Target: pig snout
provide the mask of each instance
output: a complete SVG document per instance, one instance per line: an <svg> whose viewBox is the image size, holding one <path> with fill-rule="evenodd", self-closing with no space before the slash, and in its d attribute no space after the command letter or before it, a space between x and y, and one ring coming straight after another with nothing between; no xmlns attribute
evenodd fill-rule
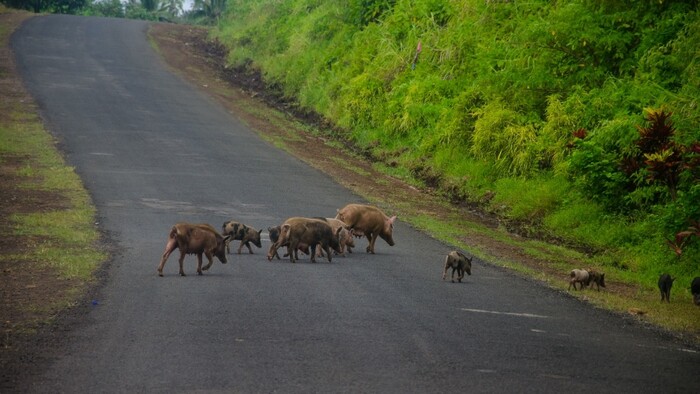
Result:
<svg viewBox="0 0 700 394"><path fill-rule="evenodd" d="M394 240L392 235L380 235L383 240L386 241L389 246L394 246L395 244Z"/></svg>

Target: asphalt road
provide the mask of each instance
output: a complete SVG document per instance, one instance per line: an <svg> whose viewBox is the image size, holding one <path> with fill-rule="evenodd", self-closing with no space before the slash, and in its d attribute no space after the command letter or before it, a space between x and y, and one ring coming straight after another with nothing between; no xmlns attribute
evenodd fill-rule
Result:
<svg viewBox="0 0 700 394"><path fill-rule="evenodd" d="M104 288L80 325L66 334L63 352L27 385L30 392L391 392L696 392L700 384L700 353L624 319L586 305L570 297L478 261L471 277L461 284L440 281L442 258L450 248L398 221L394 231L395 247L378 240L376 256L363 253L367 241L361 240L355 254L325 263L266 261L267 239L255 255L232 255L227 266L218 262L202 276L195 276L195 256L185 259L186 278L177 276L177 253L170 258L162 278L155 273L170 228L176 221L207 222L217 227L233 218L261 229L278 224L290 216L333 216L337 207L362 200L314 169L265 142L209 98L169 72L146 38L147 23L137 21L47 15L28 20L11 40L25 84L36 99L49 129L57 136L70 164L75 166L97 205L100 225L116 248Z"/></svg>

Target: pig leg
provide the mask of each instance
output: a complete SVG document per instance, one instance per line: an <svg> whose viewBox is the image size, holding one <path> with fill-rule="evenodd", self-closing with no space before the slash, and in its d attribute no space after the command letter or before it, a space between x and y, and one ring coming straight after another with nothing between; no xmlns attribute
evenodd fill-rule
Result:
<svg viewBox="0 0 700 394"><path fill-rule="evenodd" d="M443 282L444 281L446 277L446 274L450 266L450 257L448 256L446 256L444 266L442 277Z"/></svg>
<svg viewBox="0 0 700 394"><path fill-rule="evenodd" d="M198 253L197 256L197 262L198 260L197 267L197 275L202 275L202 253Z"/></svg>
<svg viewBox="0 0 700 394"><path fill-rule="evenodd" d="M458 269L458 280L461 284L461 282L464 277L464 269L460 267Z"/></svg>
<svg viewBox="0 0 700 394"><path fill-rule="evenodd" d="M227 254L231 254L230 249L230 240L231 242L230 237L229 239L225 241L226 248L226 252Z"/></svg>
<svg viewBox="0 0 700 394"><path fill-rule="evenodd" d="M244 245L248 248L250 254L253 254L252 248L250 246L248 241L241 241L241 242L237 251L238 254L241 254L241 251Z"/></svg>
<svg viewBox="0 0 700 394"><path fill-rule="evenodd" d="M186 276L184 272L183 265L186 254L183 250L180 250L179 267L179 272L180 276Z"/></svg>
<svg viewBox="0 0 700 394"><path fill-rule="evenodd" d="M276 255L278 259L280 259L279 255L277 251L278 247L277 243L273 243L270 247L270 248L267 255L268 260L271 261Z"/></svg>
<svg viewBox="0 0 700 394"><path fill-rule="evenodd" d="M315 259L317 252L317 248L318 244L312 244L314 245L310 245L310 259L312 263L316 263L316 259Z"/></svg>
<svg viewBox="0 0 700 394"><path fill-rule="evenodd" d="M297 252L298 244L299 243L294 242L290 242L288 248L288 252L290 259L291 263L295 263L298 258Z"/></svg>
<svg viewBox="0 0 700 394"><path fill-rule="evenodd" d="M162 277L163 276L163 272L162 272L167 259L169 258L170 254L174 251L177 246L177 242L175 238L169 238L168 243L167 243L159 265L157 269L158 273L158 275Z"/></svg>
<svg viewBox="0 0 700 394"><path fill-rule="evenodd" d="M375 254L374 249L374 245L376 240L379 234L369 233L368 232L367 237L369 241L369 244L366 249L367 253Z"/></svg>
<svg viewBox="0 0 700 394"><path fill-rule="evenodd" d="M329 263L332 262L332 252L329 244L325 244L324 246L323 244L323 250L324 248L327 255Z"/></svg>
<svg viewBox="0 0 700 394"><path fill-rule="evenodd" d="M202 269L198 269L198 274L202 276L202 270L207 270L212 266L213 262L213 256L210 252L206 252L205 254L208 260L208 264L206 266L202 267L202 253L198 254L198 268Z"/></svg>

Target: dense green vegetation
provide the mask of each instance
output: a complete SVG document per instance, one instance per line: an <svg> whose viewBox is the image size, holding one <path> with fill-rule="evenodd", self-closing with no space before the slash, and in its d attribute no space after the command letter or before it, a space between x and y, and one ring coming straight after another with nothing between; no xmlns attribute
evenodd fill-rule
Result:
<svg viewBox="0 0 700 394"><path fill-rule="evenodd" d="M669 272L684 285L700 272L700 135L700 24L697 1L640 0L503 1L465 0L228 0L227 9L215 33L231 50L229 61L232 65L253 67L304 109L321 114L344 131L340 137L349 139L396 175L438 187L450 198L471 201L521 224L523 228L589 248L595 255L596 263L627 272L640 283L653 284L661 272Z"/></svg>
<svg viewBox="0 0 700 394"><path fill-rule="evenodd" d="M179 23L188 23L205 25L215 23L226 8L226 0L192 0L191 9L184 11L184 0L0 0L0 3L10 8L27 10L37 13L43 12L65 14L74 14L90 16L98 16L172 22Z"/></svg>

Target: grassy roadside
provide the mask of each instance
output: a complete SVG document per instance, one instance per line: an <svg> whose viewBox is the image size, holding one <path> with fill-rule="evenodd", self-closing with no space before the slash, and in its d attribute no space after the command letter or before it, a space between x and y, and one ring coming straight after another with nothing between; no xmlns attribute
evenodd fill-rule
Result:
<svg viewBox="0 0 700 394"><path fill-rule="evenodd" d="M56 147L56 141L45 128L38 114L38 109L20 81L9 46L9 37L25 20L34 14L9 10L0 6L0 239L0 286L3 308L0 308L0 322L2 329L0 340L0 365L4 366L23 343L40 327L49 323L62 311L76 304L95 280L94 272L108 257L99 244L99 234L95 225L95 209L88 194L73 168L67 165Z"/></svg>
<svg viewBox="0 0 700 394"><path fill-rule="evenodd" d="M656 284L642 278L626 267L613 268L608 260L611 256L601 256L536 239L522 237L508 232L504 223L492 216L451 204L437 192L410 178L406 171L381 164L372 164L344 147L343 143L334 139L333 133L314 128L285 110L287 105L272 107L262 100L267 94L246 86L246 81L241 81L243 72L227 69L224 63L225 53L218 62L212 55L217 53L205 33L194 28L155 25L151 32L151 40L169 65L196 86L212 96L272 144L296 156L333 177L336 181L426 233L455 247L463 249L494 265L505 267L560 291L567 292L567 273L574 268L595 268L606 272L607 289L599 292L588 290L569 294L597 307L603 308L668 331L688 341L700 343L700 308L693 305L688 285L676 283L670 305L660 303ZM436 265L437 273L439 262L425 262Z"/></svg>

